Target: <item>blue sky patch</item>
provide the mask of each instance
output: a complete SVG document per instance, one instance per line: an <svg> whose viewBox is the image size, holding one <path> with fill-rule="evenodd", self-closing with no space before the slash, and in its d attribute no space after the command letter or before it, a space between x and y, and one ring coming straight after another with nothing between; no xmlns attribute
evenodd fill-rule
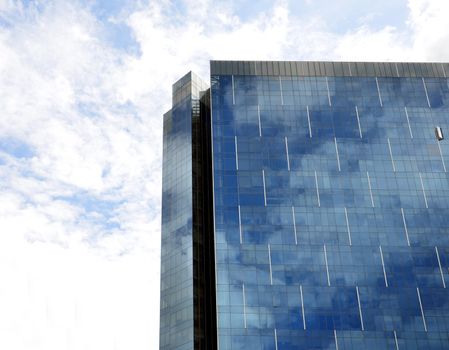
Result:
<svg viewBox="0 0 449 350"><path fill-rule="evenodd" d="M0 139L0 151L5 153L16 158L30 158L34 156L34 152L31 146L20 140L12 137L4 137Z"/></svg>

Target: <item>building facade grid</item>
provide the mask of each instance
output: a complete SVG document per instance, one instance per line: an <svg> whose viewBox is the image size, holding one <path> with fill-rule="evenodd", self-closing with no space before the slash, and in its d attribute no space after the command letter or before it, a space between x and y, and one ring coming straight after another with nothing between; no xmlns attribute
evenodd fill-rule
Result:
<svg viewBox="0 0 449 350"><path fill-rule="evenodd" d="M449 160L449 147L446 139L438 140L434 129L449 130L449 101L448 64L431 63L257 62L211 61L211 108L213 183L214 256L217 333L219 349L445 349L449 347L449 295L447 291L449 259L449 179L446 167ZM168 345L165 349L185 349Z"/></svg>

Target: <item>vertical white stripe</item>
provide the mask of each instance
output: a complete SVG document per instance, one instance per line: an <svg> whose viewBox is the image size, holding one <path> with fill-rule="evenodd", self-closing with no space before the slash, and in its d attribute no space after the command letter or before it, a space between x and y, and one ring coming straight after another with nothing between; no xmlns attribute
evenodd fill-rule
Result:
<svg viewBox="0 0 449 350"><path fill-rule="evenodd" d="M398 78L400 76L399 73L398 67L397 63L395 63L396 73Z"/></svg>
<svg viewBox="0 0 449 350"><path fill-rule="evenodd" d="M268 245L268 249L269 265L270 282L270 286L271 285L273 284L272 275L272 270L271 253L271 247L269 243Z"/></svg>
<svg viewBox="0 0 449 350"><path fill-rule="evenodd" d="M350 63L348 61L349 73L352 78L352 72Z"/></svg>
<svg viewBox="0 0 449 350"><path fill-rule="evenodd" d="M277 335L277 331L275 327L274 331L275 343L275 350L278 350L278 344Z"/></svg>
<svg viewBox="0 0 449 350"><path fill-rule="evenodd" d="M392 153L391 145L390 140L391 139L387 138L389 151L390 155L391 162L392 162L393 171L396 172L395 164L394 161Z"/></svg>
<svg viewBox="0 0 449 350"><path fill-rule="evenodd" d="M347 208L345 207L344 209L345 213L345 217L347 226L347 230L348 234L349 245L352 246L351 232L350 229L348 217Z"/></svg>
<svg viewBox="0 0 449 350"><path fill-rule="evenodd" d="M242 234L241 217L241 209L239 204L238 207L238 212L239 228L240 240L240 244L242 244L243 243Z"/></svg>
<svg viewBox="0 0 449 350"><path fill-rule="evenodd" d="M446 286L444 277L441 263L439 254L438 249L435 245L435 249L438 262L439 267L442 280L443 286L445 289L446 287Z"/></svg>
<svg viewBox="0 0 449 350"><path fill-rule="evenodd" d="M367 170L367 174L368 184L369 190L371 201L372 207L374 207L373 195L372 192L371 183L369 173Z"/></svg>
<svg viewBox="0 0 449 350"><path fill-rule="evenodd" d="M238 170L239 169L238 154L237 136L235 136L235 152L236 166L236 170Z"/></svg>
<svg viewBox="0 0 449 350"><path fill-rule="evenodd" d="M336 350L339 350L338 344L337 333L335 329L334 330L334 334L335 344Z"/></svg>
<svg viewBox="0 0 449 350"><path fill-rule="evenodd" d="M258 75L257 70L257 62L254 62L254 65L255 75Z"/></svg>
<svg viewBox="0 0 449 350"><path fill-rule="evenodd" d="M261 126L260 111L260 107L258 104L257 109L258 119L259 135L261 137L262 137Z"/></svg>
<svg viewBox="0 0 449 350"><path fill-rule="evenodd" d="M327 280L328 286L330 286L330 280L328 264L327 254L326 245L323 246L324 250L325 266L326 266Z"/></svg>
<svg viewBox="0 0 449 350"><path fill-rule="evenodd" d="M320 208L320 198L319 191L318 182L317 173L315 170L315 177L316 189L317 197L318 205Z"/></svg>
<svg viewBox="0 0 449 350"><path fill-rule="evenodd" d="M234 79L234 75L231 76L232 84L232 100L234 106L235 104L235 94Z"/></svg>
<svg viewBox="0 0 449 350"><path fill-rule="evenodd" d="M264 205L267 206L266 191L265 177L265 173L263 169L262 171L263 181L263 185L264 201Z"/></svg>
<svg viewBox="0 0 449 350"><path fill-rule="evenodd" d="M302 317L303 325L303 329L306 330L306 323L305 316L304 305L303 294L302 285L300 285L300 295L301 301Z"/></svg>
<svg viewBox="0 0 449 350"><path fill-rule="evenodd" d="M329 88L328 77L326 77L326 84L327 90L328 100L329 106L332 106L331 101L330 92Z"/></svg>
<svg viewBox="0 0 449 350"><path fill-rule="evenodd" d="M360 123L359 114L358 108L359 107L355 106L356 114L358 125L360 138L362 138L362 132Z"/></svg>
<svg viewBox="0 0 449 350"><path fill-rule="evenodd" d="M379 78L375 77L376 84L379 98L380 106L383 107L383 103L382 100L379 86L378 79Z"/></svg>
<svg viewBox="0 0 449 350"><path fill-rule="evenodd" d="M379 248L381 260L382 266L384 277L386 287L388 287L388 283L387 278L385 267L383 254L382 249L380 244L379 247Z"/></svg>
<svg viewBox="0 0 449 350"><path fill-rule="evenodd" d="M281 105L284 105L283 92L282 83L281 76L279 76L280 91L281 101Z"/></svg>
<svg viewBox="0 0 449 350"><path fill-rule="evenodd" d="M431 108L430 102L427 89L424 77L422 77L422 81L425 92L428 105L429 108Z"/></svg>
<svg viewBox="0 0 449 350"><path fill-rule="evenodd" d="M401 208L401 212L403 221L404 228L408 246L410 246L410 242L408 233L408 229L407 226L404 212L403 208Z"/></svg>
<svg viewBox="0 0 449 350"><path fill-rule="evenodd" d="M413 136L411 127L410 123L409 118L407 107L404 107L407 121L410 134L410 135L413 140Z"/></svg>
<svg viewBox="0 0 449 350"><path fill-rule="evenodd" d="M334 139L336 154L337 160L338 170L341 171L340 163L339 154L337 142L336 137L334 137Z"/></svg>
<svg viewBox="0 0 449 350"><path fill-rule="evenodd" d="M247 323L246 308L246 301L245 290L245 286L246 285L242 284L243 303L244 321L244 326L245 330L247 327Z"/></svg>
<svg viewBox="0 0 449 350"><path fill-rule="evenodd" d="M442 69L444 78L447 78L444 66L445 65L441 64Z"/></svg>
<svg viewBox="0 0 449 350"><path fill-rule="evenodd" d="M445 172L446 172L446 168L444 159L443 157L441 148L440 143L438 140L437 143L438 146L441 159L444 171Z"/></svg>
<svg viewBox="0 0 449 350"><path fill-rule="evenodd" d="M399 348L397 336L396 331L392 331L394 332L394 336L396 348L396 350L399 350Z"/></svg>
<svg viewBox="0 0 449 350"><path fill-rule="evenodd" d="M358 286L356 286L357 299L358 303L359 313L360 318L361 326L362 331L364 331L364 325L362 312L360 298Z"/></svg>
<svg viewBox="0 0 449 350"><path fill-rule="evenodd" d="M309 136L311 139L312 135L312 131L311 126L310 115L309 108L310 107L306 106L307 112L308 123L309 131Z"/></svg>
<svg viewBox="0 0 449 350"><path fill-rule="evenodd" d="M297 243L297 231L296 224L295 213L294 206L290 207L292 208L292 216L294 232L295 244L297 245L298 241Z"/></svg>
<svg viewBox="0 0 449 350"><path fill-rule="evenodd" d="M288 141L287 137L284 138L285 140L286 155L287 161L288 171L290 171L290 163L289 156Z"/></svg>
<svg viewBox="0 0 449 350"><path fill-rule="evenodd" d="M426 207L427 208L428 208L428 204L426 195L423 182L421 173L419 173L420 180L423 194Z"/></svg>
<svg viewBox="0 0 449 350"><path fill-rule="evenodd" d="M421 311L422 318L425 331L427 332L427 328L424 312L421 299L419 288L417 286L416 290L417 290L418 299Z"/></svg>

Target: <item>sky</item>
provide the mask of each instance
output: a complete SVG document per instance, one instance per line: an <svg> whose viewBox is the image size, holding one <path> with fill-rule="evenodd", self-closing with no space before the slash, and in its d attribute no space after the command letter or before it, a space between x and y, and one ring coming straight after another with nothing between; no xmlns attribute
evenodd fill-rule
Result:
<svg viewBox="0 0 449 350"><path fill-rule="evenodd" d="M210 59L258 60L449 61L449 26L447 22L448 0L337 0L280 0L276 1L202 0L64 0L32 1L0 0L0 349L17 350L130 350L158 349L162 132L162 114L170 108L172 83L191 69L207 80Z"/></svg>

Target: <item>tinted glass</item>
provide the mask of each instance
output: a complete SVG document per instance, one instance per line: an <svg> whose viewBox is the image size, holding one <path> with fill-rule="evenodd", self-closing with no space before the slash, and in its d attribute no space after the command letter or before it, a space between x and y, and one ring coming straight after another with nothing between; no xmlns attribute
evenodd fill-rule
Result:
<svg viewBox="0 0 449 350"><path fill-rule="evenodd" d="M433 129L439 125L449 136L449 92L447 79L367 77L284 77L214 75L212 79L212 113L218 329L220 349L449 349L449 295L447 291L449 259L449 178L445 168L449 165L449 147L446 139L437 142ZM367 72L363 63L350 66L354 71Z"/></svg>

